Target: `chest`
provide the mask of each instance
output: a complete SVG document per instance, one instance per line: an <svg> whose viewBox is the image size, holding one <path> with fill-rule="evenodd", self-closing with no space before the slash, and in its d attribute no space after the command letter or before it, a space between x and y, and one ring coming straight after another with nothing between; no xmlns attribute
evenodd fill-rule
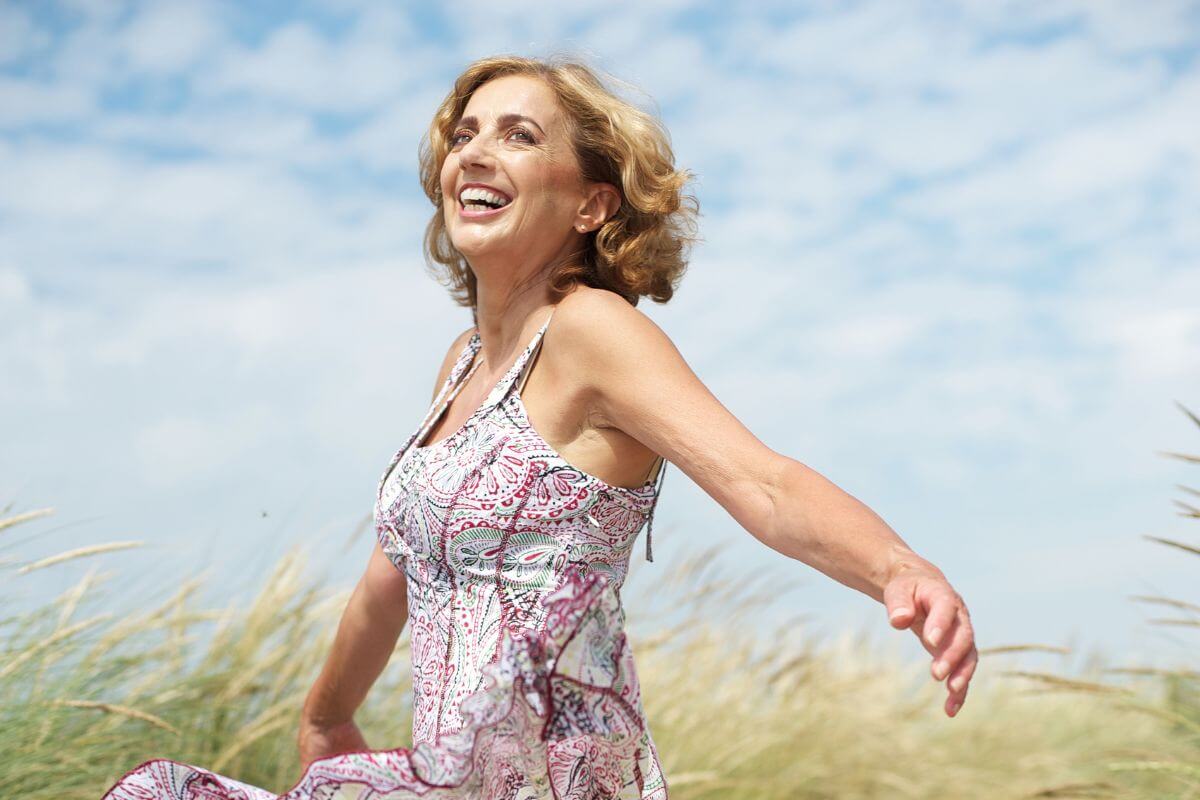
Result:
<svg viewBox="0 0 1200 800"><path fill-rule="evenodd" d="M414 571L425 582L448 580L545 587L553 586L562 567L579 564L589 571L604 571L621 583L635 542L655 501L652 492L613 491L565 463L525 429L486 418L446 444L409 452L400 462L380 497L380 527L400 540L394 543L406 554Z"/></svg>

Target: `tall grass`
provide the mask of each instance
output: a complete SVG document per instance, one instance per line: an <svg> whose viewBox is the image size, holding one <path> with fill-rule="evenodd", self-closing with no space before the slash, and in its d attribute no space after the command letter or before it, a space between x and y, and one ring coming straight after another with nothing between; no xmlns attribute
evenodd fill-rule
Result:
<svg viewBox="0 0 1200 800"><path fill-rule="evenodd" d="M164 604L121 619L103 611L102 578L92 571L71 589L36 610L0 621L0 798L97 798L127 770L152 757L176 758L284 790L298 777L295 735L300 704L321 663L348 592L329 592L303 582L303 561L295 551L279 562L252 603L244 609L205 610L194 607L200 580L193 579L180 586ZM362 718L378 740L404 744L410 724L403 701L409 686L397 675L408 654L400 653L375 690Z"/></svg>
<svg viewBox="0 0 1200 800"><path fill-rule="evenodd" d="M1045 796L1157 797L1193 800L1200 795L1200 645L1191 650L1191 662L1172 669L1148 666L1100 667L1095 682L1080 681L1054 674L1013 671L1003 673L1037 682L1047 691L1089 700L1094 696L1101 696L1114 713L1133 714L1155 722L1155 737L1149 741L1133 737L1116 747L1096 754L1092 762L1108 772L1109 777L1095 782L1097 794L1085 795L1054 794ZM1170 616L1149 619L1151 625L1172 626L1195 635L1200 633L1200 605L1193 601L1167 597L1135 595L1132 600L1167 609ZM1184 558L1200 556L1200 547L1173 539L1155 536L1143 536L1147 540L1173 549ZM1176 500L1180 516L1200 521L1200 508L1187 501ZM1166 451L1162 455L1200 466L1200 455ZM1200 429L1200 417L1179 403L1180 410ZM1192 497L1200 497L1200 489L1179 484L1178 488ZM1138 684L1130 688L1128 678L1140 679Z"/></svg>
<svg viewBox="0 0 1200 800"><path fill-rule="evenodd" d="M982 658L967 704L954 720L940 712L944 687L929 679L926 659L908 663L872 649L863 635L832 642L809 637L794 619L765 635L740 620L779 597L707 570L716 553L707 550L677 564L654 591L686 616L657 631L629 628L650 723L675 798L1200 798L1200 672L1189 668L1092 667L1075 676L1021 669L1018 659L1030 652L1067 650L1035 644L980 644ZM122 619L105 612L106 577L90 570L73 588L35 608L0 620L0 798L31 800L95 800L128 769L154 756L196 764L278 792L289 788L300 774L294 738L301 702L319 669L349 593L306 581L304 558L295 550L279 562L251 604L243 608L198 609L199 578L188 581L162 604ZM407 633L357 718L373 747L404 747L411 743ZM5 586L31 572L137 544L122 541L0 567ZM1170 610L1158 623L1200 629L1200 605L1171 598L1137 597ZM0 532L44 518L45 510L0 517ZM1148 537L1192 559L1200 550L1184 542ZM1184 515L1200 519L1200 510L1183 502ZM1195 464L1200 457L1170 454Z"/></svg>

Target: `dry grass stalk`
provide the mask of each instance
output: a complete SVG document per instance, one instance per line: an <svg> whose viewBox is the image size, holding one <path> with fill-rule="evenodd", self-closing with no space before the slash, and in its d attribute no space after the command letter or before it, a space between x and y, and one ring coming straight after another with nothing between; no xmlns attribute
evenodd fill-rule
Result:
<svg viewBox="0 0 1200 800"><path fill-rule="evenodd" d="M977 652L979 656L1021 652L1045 652L1069 655L1071 652L1070 648L1060 646L1037 644L1014 644L981 648L977 648Z"/></svg>
<svg viewBox="0 0 1200 800"><path fill-rule="evenodd" d="M1000 674L1030 679L1054 688L1072 691L1101 694L1133 695L1132 690L1100 683L1064 678L1053 674L1018 670L1004 670Z"/></svg>
<svg viewBox="0 0 1200 800"><path fill-rule="evenodd" d="M117 704L94 701L80 700L68 700L58 699L50 702L55 705L98 710L141 720L168 731L177 736L181 735L181 731L160 718L152 714Z"/></svg>
<svg viewBox="0 0 1200 800"><path fill-rule="evenodd" d="M94 626L111 618L113 614L103 613L94 617L58 631L46 639L22 652L0 670L0 679L4 678L18 670L23 664L61 642L90 627Z"/></svg>
<svg viewBox="0 0 1200 800"><path fill-rule="evenodd" d="M1166 618L1151 618L1146 621L1151 624L1171 626L1197 627L1200 628L1200 620L1193 620Z"/></svg>
<svg viewBox="0 0 1200 800"><path fill-rule="evenodd" d="M109 552L142 546L145 542L139 541L119 541L82 547L54 555L29 564L19 569L17 574L23 574L74 559Z"/></svg>
<svg viewBox="0 0 1200 800"><path fill-rule="evenodd" d="M97 581L97 572L93 566L77 584L62 595L61 599L62 605L55 629L60 630L65 626L76 609L79 603L87 592Z"/></svg>
<svg viewBox="0 0 1200 800"><path fill-rule="evenodd" d="M1189 454L1180 453L1172 451L1158 451L1159 454L1169 457L1200 464L1200 456Z"/></svg>
<svg viewBox="0 0 1200 800"><path fill-rule="evenodd" d="M1103 782L1088 782L1086 783L1072 783L1041 790L1029 795L1030 798L1107 798L1112 797L1112 792L1118 788L1114 784Z"/></svg>
<svg viewBox="0 0 1200 800"><path fill-rule="evenodd" d="M1178 669L1176 670L1142 667L1113 667L1102 671L1110 673L1162 677L1180 677L1190 679L1200 679L1200 672L1196 671Z"/></svg>
<svg viewBox="0 0 1200 800"><path fill-rule="evenodd" d="M1142 535L1145 539L1174 547L1194 555L1200 555L1200 548L1173 540L1149 535Z"/></svg>
<svg viewBox="0 0 1200 800"><path fill-rule="evenodd" d="M301 698L286 698L263 712L242 731L239 736L214 759L211 769L215 771L223 770L238 756L253 744L267 735L279 731L295 723L296 710Z"/></svg>
<svg viewBox="0 0 1200 800"><path fill-rule="evenodd" d="M1128 762L1113 762L1108 765L1109 769L1115 771L1149 771L1166 772L1200 778L1200 766L1196 766L1177 762L1159 761L1132 761ZM1194 798L1194 794L1188 796Z"/></svg>
<svg viewBox="0 0 1200 800"><path fill-rule="evenodd" d="M1164 605L1185 610L1200 612L1200 605L1171 598L1154 596L1134 595L1129 598L1136 601Z"/></svg>
<svg viewBox="0 0 1200 800"><path fill-rule="evenodd" d="M54 513L54 508L45 508L22 513L4 519L0 519L0 531L16 525Z"/></svg>

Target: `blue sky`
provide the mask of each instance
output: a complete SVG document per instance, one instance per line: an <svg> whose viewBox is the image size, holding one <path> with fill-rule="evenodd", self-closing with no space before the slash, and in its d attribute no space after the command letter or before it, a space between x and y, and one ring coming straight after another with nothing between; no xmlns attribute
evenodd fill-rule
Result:
<svg viewBox="0 0 1200 800"><path fill-rule="evenodd" d="M497 52L577 54L638 88L629 97L665 118L680 164L696 172L704 239L674 300L639 305L668 333L713 393L768 445L813 467L876 510L915 550L939 565L969 602L982 646L1035 642L1102 650L1121 662L1180 657L1195 640L1145 622L1160 611L1130 601L1129 594L1168 594L1195 601L1196 563L1140 537L1154 534L1196 541L1195 523L1176 515L1177 483L1197 485L1196 469L1159 452L1200 450L1198 432L1173 402L1200 408L1200 20L1196 3L573 3L544 8L465 2L446 7L332 0L308 3L5 3L0 6L0 499L18 511L54 506L53 518L0 535L0 557L22 561L83 544L134 538L146 547L100 558L128 598L211 567L222 598L251 590L283 551L304 542L318 567L348 585L364 566L372 540L361 530L381 470L424 412L443 352L470 319L424 271L419 244L430 209L415 180L417 142L454 77L472 59ZM667 476L655 528L655 564L637 566L628 586L633 595L671 561L716 544L731 575L768 571L787 596L779 604L830 631L866 629L897 642L875 602L763 547L677 470ZM9 584L27 596L51 597L91 566L84 561Z"/></svg>

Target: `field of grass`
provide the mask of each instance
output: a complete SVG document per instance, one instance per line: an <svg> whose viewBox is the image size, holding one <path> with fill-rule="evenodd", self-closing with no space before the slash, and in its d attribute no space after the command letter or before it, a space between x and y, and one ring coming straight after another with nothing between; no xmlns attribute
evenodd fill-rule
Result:
<svg viewBox="0 0 1200 800"><path fill-rule="evenodd" d="M736 622L749 606L770 601L744 586L705 574L700 566L711 554L678 565L659 590L690 614L669 630L630 632L651 726L674 798L1200 798L1200 672L1091 665L1079 674L1063 675L1021 668L1021 658L1045 647L1030 645L984 648L968 701L953 721L940 711L944 688L929 678L927 662L901 663L856 643L820 643L801 636L766 636ZM152 757L170 757L280 792L300 776L294 738L301 703L324 658L349 591L306 583L303 559L295 552L282 559L248 608L213 610L196 607L197 581L185 584L166 603L124 619L104 613L102 576L90 571L78 585L34 610L0 620L0 797L27 800L97 800L125 771ZM410 745L407 633L357 718L370 744L378 749ZM1138 598L1171 610L1162 622L1200 637L1200 598ZM6 585L27 573L124 547L113 542L24 564L7 562L0 569ZM0 537L50 512L10 513L0 514ZM1181 541L1153 540L1195 560L1200 549ZM1181 500L1182 514L1200 520L1200 510ZM1199 456L1169 454L1195 464Z"/></svg>

